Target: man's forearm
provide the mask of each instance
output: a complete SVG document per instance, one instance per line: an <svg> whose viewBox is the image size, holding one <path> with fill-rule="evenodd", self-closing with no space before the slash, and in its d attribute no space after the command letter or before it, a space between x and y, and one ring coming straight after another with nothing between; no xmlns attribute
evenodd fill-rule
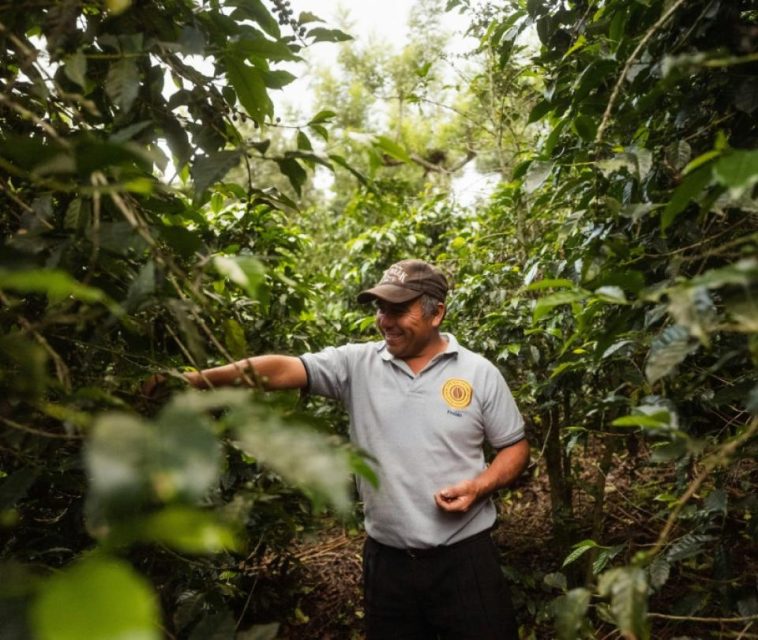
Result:
<svg viewBox="0 0 758 640"><path fill-rule="evenodd" d="M499 451L488 467L478 476L473 480L477 487L477 494L479 498L489 495L515 481L527 467L529 460L529 446L527 440L524 439Z"/></svg>
<svg viewBox="0 0 758 640"><path fill-rule="evenodd" d="M199 388L230 386L239 383L255 386L260 384L263 388L272 390L281 389L292 389L304 387L307 383L307 375L300 359L292 356L274 355L265 355L248 358L224 365L195 372L190 372L183 374L188 383L194 387Z"/></svg>
<svg viewBox="0 0 758 640"><path fill-rule="evenodd" d="M434 495L435 502L443 510L453 512L464 512L469 510L473 504L501 488L513 482L524 470L528 464L529 458L529 443L524 439L510 446L500 450L490 465L475 478L464 480L454 485L442 489Z"/></svg>

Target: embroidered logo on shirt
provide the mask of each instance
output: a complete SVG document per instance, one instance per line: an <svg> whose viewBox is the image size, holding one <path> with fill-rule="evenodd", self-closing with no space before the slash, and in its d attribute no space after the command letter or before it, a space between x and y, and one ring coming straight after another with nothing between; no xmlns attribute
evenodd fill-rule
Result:
<svg viewBox="0 0 758 640"><path fill-rule="evenodd" d="M471 402L473 394L473 388L468 382L462 379L452 378L446 381L442 388L442 395L447 404L454 409L461 409L467 407Z"/></svg>

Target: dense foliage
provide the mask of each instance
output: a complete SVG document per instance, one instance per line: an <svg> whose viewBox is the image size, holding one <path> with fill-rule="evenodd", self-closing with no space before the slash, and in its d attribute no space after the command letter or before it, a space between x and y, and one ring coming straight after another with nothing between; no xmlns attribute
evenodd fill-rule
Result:
<svg viewBox="0 0 758 640"><path fill-rule="evenodd" d="M448 9L465 15L480 43L479 64L448 110L442 41L434 38L434 2L421 3L414 44L396 56L355 49L348 36L282 0L130 2L68 0L4 5L0 12L0 361L0 572L0 634L4 638L266 638L297 617L296 587L287 581L290 543L323 511L350 513L349 472L368 473L361 457L329 429L343 420L328 406L311 402L306 417L297 398L230 389L191 394L177 379L171 398L141 398L140 382L153 371L205 366L271 350L294 353L372 335L372 318L351 300L392 261L411 255L437 261L456 282L447 322L461 341L502 366L528 421L536 461L531 476L548 475L554 546L530 550L550 565L514 579L524 637L667 637L746 633L758 614L754 580L758 511L754 476L758 402L758 260L758 13L748 0L550 0L448 1ZM284 129L269 95L294 79L281 65L299 60L318 41L342 42L343 80L322 73L321 110ZM498 189L480 210L462 210L448 194L452 173L475 155L502 178ZM318 198L308 177L316 166L339 171L330 203ZM622 492L630 518L623 528L608 518L607 501ZM383 95L392 104L384 126L373 123L369 109ZM612 478L620 467L633 479L621 490Z"/></svg>

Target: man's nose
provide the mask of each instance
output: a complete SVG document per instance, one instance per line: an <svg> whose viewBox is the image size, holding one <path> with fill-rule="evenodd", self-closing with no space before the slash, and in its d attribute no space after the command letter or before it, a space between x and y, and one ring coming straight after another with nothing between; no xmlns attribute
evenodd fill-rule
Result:
<svg viewBox="0 0 758 640"><path fill-rule="evenodd" d="M377 322L380 327L384 328L388 327L392 325L394 321L394 315L386 313L380 311L377 315Z"/></svg>

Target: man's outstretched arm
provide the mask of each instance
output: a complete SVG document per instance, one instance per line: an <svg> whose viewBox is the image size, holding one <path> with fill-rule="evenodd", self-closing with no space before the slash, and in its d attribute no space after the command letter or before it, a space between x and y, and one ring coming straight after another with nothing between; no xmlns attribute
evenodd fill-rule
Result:
<svg viewBox="0 0 758 640"><path fill-rule="evenodd" d="M307 373L301 360L297 357L281 355L263 355L244 359L217 367L181 374L190 385L198 389L235 385L238 381L255 386L259 381L265 390L282 390L304 388L307 384ZM149 396L165 381L165 376L158 374L148 379L142 387L142 394Z"/></svg>
<svg viewBox="0 0 758 640"><path fill-rule="evenodd" d="M501 449L488 467L474 479L466 480L442 489L435 494L434 499L439 508L451 512L465 512L477 501L510 484L517 479L528 465L530 455L528 441L524 439L512 445Z"/></svg>

